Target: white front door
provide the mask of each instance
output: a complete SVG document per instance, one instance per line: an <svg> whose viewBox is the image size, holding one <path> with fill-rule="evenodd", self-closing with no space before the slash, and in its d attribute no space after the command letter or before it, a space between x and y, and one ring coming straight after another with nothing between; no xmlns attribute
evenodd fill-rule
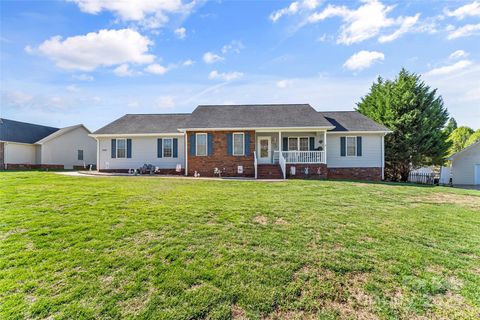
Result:
<svg viewBox="0 0 480 320"><path fill-rule="evenodd" d="M258 163L271 163L271 137L259 137L258 140L258 148L257 146L258 153L257 158L258 156Z"/></svg>

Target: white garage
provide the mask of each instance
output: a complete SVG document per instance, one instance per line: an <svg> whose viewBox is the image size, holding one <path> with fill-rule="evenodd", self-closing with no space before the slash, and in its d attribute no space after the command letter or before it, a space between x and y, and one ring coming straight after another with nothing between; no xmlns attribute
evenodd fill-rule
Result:
<svg viewBox="0 0 480 320"><path fill-rule="evenodd" d="M452 181L453 185L480 185L480 141L477 142L455 154L448 159L452 161L451 170Z"/></svg>

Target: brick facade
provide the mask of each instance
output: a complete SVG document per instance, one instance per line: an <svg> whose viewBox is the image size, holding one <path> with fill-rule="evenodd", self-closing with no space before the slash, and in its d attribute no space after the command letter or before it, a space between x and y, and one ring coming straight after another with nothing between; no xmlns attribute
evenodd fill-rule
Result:
<svg viewBox="0 0 480 320"><path fill-rule="evenodd" d="M190 136L197 132L187 132L187 141L188 145L187 149L188 169L188 175L193 176L196 170L201 176L210 177L214 176L214 168L219 168L222 172L222 176L229 177L254 177L254 161L255 139L255 131L237 131L203 131L198 133L212 133L213 153L211 156L195 156L190 154ZM227 133L232 133L234 132L249 132L250 136L250 154L247 156L236 156L228 155L227 148ZM243 174L237 173L237 166L243 166Z"/></svg>
<svg viewBox="0 0 480 320"><path fill-rule="evenodd" d="M62 170L64 169L64 165L46 164L12 164L8 163L7 165L6 163L6 170L36 170L40 169L47 170L51 169L52 170Z"/></svg>
<svg viewBox="0 0 480 320"><path fill-rule="evenodd" d="M379 167L353 167L349 168L327 168L327 175L329 179L339 179L358 180L381 181L382 177L382 169Z"/></svg>
<svg viewBox="0 0 480 320"><path fill-rule="evenodd" d="M158 174L161 175L176 175L181 176L179 175L184 175L184 169L183 169L179 172L176 171L176 169L165 169L161 168ZM129 173L129 170L131 169L100 169L99 172L108 173Z"/></svg>
<svg viewBox="0 0 480 320"><path fill-rule="evenodd" d="M287 178L292 179L327 179L327 164L287 164L286 167L287 174ZM295 175L291 175L291 167L295 167Z"/></svg>

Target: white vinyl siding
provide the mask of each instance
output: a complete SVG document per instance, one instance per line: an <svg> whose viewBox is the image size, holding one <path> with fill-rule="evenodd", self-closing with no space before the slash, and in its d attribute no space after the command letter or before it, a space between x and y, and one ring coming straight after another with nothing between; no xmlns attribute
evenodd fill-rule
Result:
<svg viewBox="0 0 480 320"><path fill-rule="evenodd" d="M24 144L20 143L6 142L4 145L4 163L9 164L7 163L14 164L37 164L36 153L37 152L35 144Z"/></svg>
<svg viewBox="0 0 480 320"><path fill-rule="evenodd" d="M451 173L452 171L452 183L455 185L473 185L475 182L475 165L480 165L480 143L454 158L452 162Z"/></svg>
<svg viewBox="0 0 480 320"><path fill-rule="evenodd" d="M233 155L236 156L243 156L245 151L245 147L244 144L245 140L244 135L243 133L233 133Z"/></svg>
<svg viewBox="0 0 480 320"><path fill-rule="evenodd" d="M168 157L157 158L157 140L163 138L155 136L148 137L128 137L132 139L132 145L135 149L135 152L132 152L132 158L111 158L111 139L115 139L115 137L103 138L99 138L99 169L107 169L107 163L108 165L108 169L122 169L139 168L145 164L151 164L160 168L161 169L174 169L178 163L184 168L185 162L185 146L183 136L175 136L178 140L178 145L177 150L178 154L178 158Z"/></svg>
<svg viewBox="0 0 480 320"><path fill-rule="evenodd" d="M343 134L327 133L327 166L333 168L365 167L376 167L380 168L382 165L382 139L383 133L375 134L361 134L362 140L362 156L341 156L340 143L340 137L347 135Z"/></svg>

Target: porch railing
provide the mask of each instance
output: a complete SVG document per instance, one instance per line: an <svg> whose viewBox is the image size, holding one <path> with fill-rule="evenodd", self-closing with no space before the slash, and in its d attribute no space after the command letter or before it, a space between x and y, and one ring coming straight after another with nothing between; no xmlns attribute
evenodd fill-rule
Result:
<svg viewBox="0 0 480 320"><path fill-rule="evenodd" d="M275 150L274 159L281 154L285 160L286 164L300 163L313 164L322 163L326 163L325 155L325 151L284 151L280 152Z"/></svg>

